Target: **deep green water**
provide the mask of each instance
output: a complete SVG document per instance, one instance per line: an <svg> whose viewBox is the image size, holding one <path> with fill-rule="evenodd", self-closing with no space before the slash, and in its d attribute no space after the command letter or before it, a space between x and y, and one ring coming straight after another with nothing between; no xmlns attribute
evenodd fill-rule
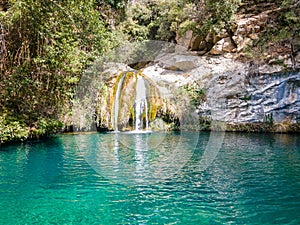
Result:
<svg viewBox="0 0 300 225"><path fill-rule="evenodd" d="M114 134L63 135L41 142L0 146L0 224L198 224L300 224L300 137L296 135L274 134L226 134L219 152L206 170L201 170L199 165L209 139L209 133L193 134L182 137L174 133L164 134L128 134L116 140ZM178 150L174 146L181 140ZM183 157L187 160L178 160Z"/></svg>

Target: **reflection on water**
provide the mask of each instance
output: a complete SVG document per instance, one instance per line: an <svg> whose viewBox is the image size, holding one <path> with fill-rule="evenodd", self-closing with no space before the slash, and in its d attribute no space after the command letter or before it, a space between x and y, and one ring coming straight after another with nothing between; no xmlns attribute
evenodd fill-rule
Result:
<svg viewBox="0 0 300 225"><path fill-rule="evenodd" d="M255 134L242 134L226 133L220 151L206 170L199 170L199 164L204 155L206 147L210 139L210 133L158 133L129 135L120 133L118 134L104 134L66 135L43 142L13 145L1 147L0 156L0 224L147 224L300 224L300 139L299 135Z"/></svg>
<svg viewBox="0 0 300 225"><path fill-rule="evenodd" d="M135 169L136 173L141 180L138 180L139 184L143 182L143 176L149 167L149 162L147 158L147 154L144 153L147 153L148 146L147 145L147 136L143 138L141 135L136 135L134 136L134 140L135 146L134 144L135 156L135 161L136 167Z"/></svg>
<svg viewBox="0 0 300 225"><path fill-rule="evenodd" d="M191 158L198 142L199 133L188 132L174 133L131 133L133 132L123 133L110 133L101 136L89 135L80 135L76 137L76 142L80 150L84 155L87 161L98 173L115 182L133 186L137 183L159 182L175 175Z"/></svg>

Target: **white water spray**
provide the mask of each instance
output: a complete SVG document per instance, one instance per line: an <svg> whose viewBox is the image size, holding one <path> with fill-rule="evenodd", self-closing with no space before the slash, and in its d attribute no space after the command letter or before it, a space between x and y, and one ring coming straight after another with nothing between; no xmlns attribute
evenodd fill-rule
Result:
<svg viewBox="0 0 300 225"><path fill-rule="evenodd" d="M135 131L139 131L143 130L143 115L145 112L145 116L146 130L148 130L148 122L149 124L148 117L148 110L147 95L147 91L145 83L145 81L142 76L138 76L137 80L136 89L135 108Z"/></svg>
<svg viewBox="0 0 300 225"><path fill-rule="evenodd" d="M124 73L120 80L119 80L116 92L114 104L114 128L115 132L118 132L118 125L119 111L120 99L121 91L124 79L125 79L126 75L126 73Z"/></svg>

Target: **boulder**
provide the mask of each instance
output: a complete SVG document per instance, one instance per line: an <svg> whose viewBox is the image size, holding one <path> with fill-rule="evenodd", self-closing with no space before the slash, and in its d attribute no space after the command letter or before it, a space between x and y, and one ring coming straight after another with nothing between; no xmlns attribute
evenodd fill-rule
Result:
<svg viewBox="0 0 300 225"><path fill-rule="evenodd" d="M190 45L190 50L194 51L197 50L204 50L206 45L205 46L205 42L204 39L199 36L196 36L192 38Z"/></svg>
<svg viewBox="0 0 300 225"><path fill-rule="evenodd" d="M218 41L210 51L210 54L213 55L219 55L223 54L223 50L222 52L223 48L224 40L223 38L222 40Z"/></svg>
<svg viewBox="0 0 300 225"><path fill-rule="evenodd" d="M240 52L247 46L252 46L253 44L253 40L249 38L244 38L246 39L241 39L241 41L237 42L236 42L238 46L237 51Z"/></svg>
<svg viewBox="0 0 300 225"><path fill-rule="evenodd" d="M222 51L225 52L229 53L237 51L236 50L235 45L234 45L229 37L223 39L224 41L222 48Z"/></svg>
<svg viewBox="0 0 300 225"><path fill-rule="evenodd" d="M181 35L177 33L176 36L176 40L177 44L182 46L186 48L187 50L189 47L193 36L193 32L191 30L187 30L189 31L185 32L185 34Z"/></svg>
<svg viewBox="0 0 300 225"><path fill-rule="evenodd" d="M186 71L191 70L197 67L197 56L193 56L183 55L177 54L179 55L174 55L171 57L167 57L160 59L159 65L163 68L168 70L179 71Z"/></svg>

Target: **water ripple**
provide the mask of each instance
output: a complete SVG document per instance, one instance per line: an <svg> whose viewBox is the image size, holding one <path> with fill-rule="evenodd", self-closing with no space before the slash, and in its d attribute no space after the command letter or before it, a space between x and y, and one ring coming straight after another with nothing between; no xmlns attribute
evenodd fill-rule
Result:
<svg viewBox="0 0 300 225"><path fill-rule="evenodd" d="M213 163L204 171L197 170L199 161L205 148L208 138L207 134L203 134L198 145L190 159L181 170L176 171L175 175L159 182L145 182L154 178L148 175L151 163L155 163L159 157L172 152L168 146L172 146L173 137L168 137L158 148L142 149L144 158L136 158L134 148L120 151L118 164L109 168L110 162L102 162L110 169L122 171L123 179L131 179L133 170L139 169L135 175L141 180L129 186L114 182L96 171L86 160L84 153L78 149L77 143L72 136L62 136L45 142L8 146L0 152L0 224L300 224L300 218L300 160L299 137L295 135L286 135L226 134L222 148ZM94 134L80 136L82 143L88 146L90 141L96 138L104 143L106 139L110 141L112 136ZM90 151L90 157L99 157L101 154ZM106 143L114 154L114 143ZM183 157L184 151L176 156ZM189 148L187 141L184 147ZM142 163L142 167L138 167L138 163ZM131 143L128 139L126 145Z"/></svg>

